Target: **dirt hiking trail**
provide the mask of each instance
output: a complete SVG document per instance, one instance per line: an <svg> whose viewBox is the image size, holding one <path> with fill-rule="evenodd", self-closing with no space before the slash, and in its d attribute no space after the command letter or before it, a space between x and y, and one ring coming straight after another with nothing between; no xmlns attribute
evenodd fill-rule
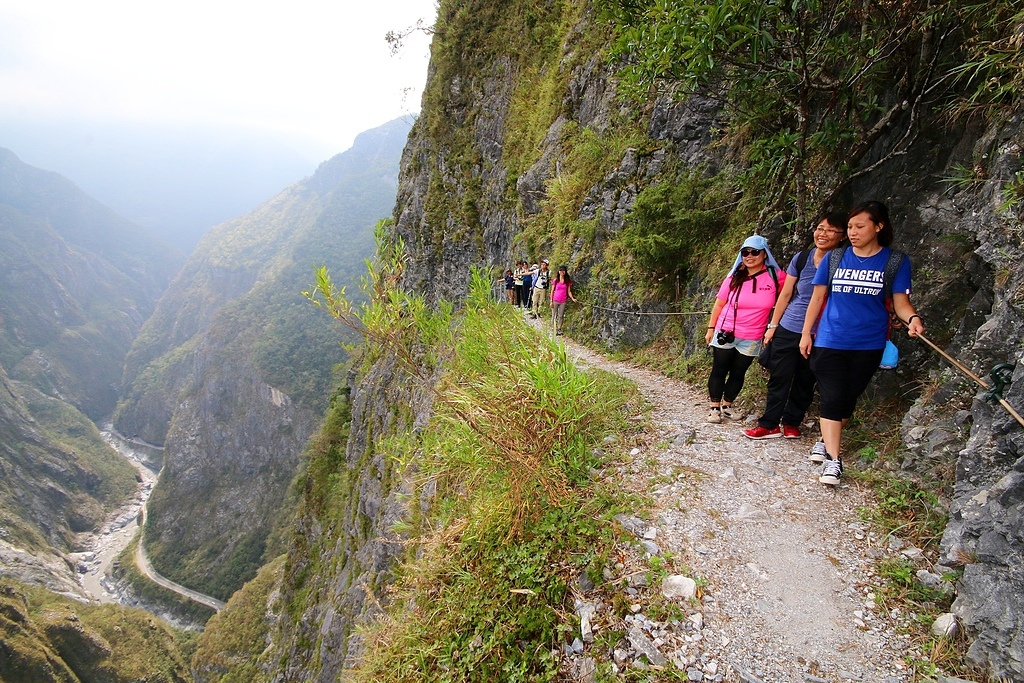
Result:
<svg viewBox="0 0 1024 683"><path fill-rule="evenodd" d="M875 605L874 594L881 582L874 569L877 558L899 552L901 543L872 531L858 516L858 508L872 505L872 493L846 476L836 488L818 483L821 466L806 459L817 436L816 427L800 439L749 440L741 432L754 422L707 423L708 402L704 391L644 369L609 360L567 339L568 354L581 366L592 366L630 378L653 407L651 418L655 433L625 469L622 483L653 498L654 510L643 537L676 557L704 582L698 616L691 615L688 635L672 629L657 631L658 650L678 667L686 666L691 680L768 682L866 681L892 683L912 680L912 673L903 659L911 646L909 637L896 633L901 614L888 614Z"/></svg>

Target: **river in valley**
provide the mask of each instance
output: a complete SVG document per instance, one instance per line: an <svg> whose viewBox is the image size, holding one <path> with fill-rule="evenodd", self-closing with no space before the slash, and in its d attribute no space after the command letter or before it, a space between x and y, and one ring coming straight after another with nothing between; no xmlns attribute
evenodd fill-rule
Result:
<svg viewBox="0 0 1024 683"><path fill-rule="evenodd" d="M140 485L134 497L110 515L102 527L82 544L83 550L70 555L77 563L79 579L87 595L94 600L106 603L123 603L113 586L113 582L107 574L113 561L124 549L139 530L138 520L157 480L160 464L160 448L128 439L114 431L112 425L106 424L101 429L101 434L105 441L132 464L136 468Z"/></svg>

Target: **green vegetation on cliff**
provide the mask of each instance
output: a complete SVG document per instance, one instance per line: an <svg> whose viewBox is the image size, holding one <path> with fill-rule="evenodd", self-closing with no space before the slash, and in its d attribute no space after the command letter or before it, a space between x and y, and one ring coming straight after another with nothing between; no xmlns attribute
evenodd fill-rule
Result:
<svg viewBox="0 0 1024 683"><path fill-rule="evenodd" d="M25 550L45 550L47 546L63 551L70 548L75 533L94 530L104 521L106 514L125 501L137 488L135 470L103 440L96 426L84 415L68 404L41 392L26 383L11 381L0 366L0 472L0 525L3 539Z"/></svg>
<svg viewBox="0 0 1024 683"><path fill-rule="evenodd" d="M43 590L0 579L0 681L10 682L33 681L39 683L70 683L78 681L104 681L115 683L146 680L155 683L184 683L192 680L187 664L194 637L168 628L162 621L141 610L112 605L84 605Z"/></svg>
<svg viewBox="0 0 1024 683"><path fill-rule="evenodd" d="M260 657L267 648L270 625L266 618L269 598L281 579L283 556L262 567L256 577L236 592L223 610L208 621L202 634L198 639L192 665L198 679L210 683L250 683L261 680L262 671Z"/></svg>
<svg viewBox="0 0 1024 683"><path fill-rule="evenodd" d="M620 491L611 491L600 470L633 431L628 420L639 412L639 397L625 381L597 371L582 372L570 361L563 347L526 327L511 308L488 301L490 282L477 274L464 309L456 314L446 305L432 312L417 297L389 287L367 308L357 311L335 292L322 272L318 296L346 324L361 326L371 350L362 367L369 372L372 360L395 354L415 380L429 386L435 404L430 421L421 431L380 434L373 448L395 462L395 485L412 484L406 515L395 526L405 536L406 552L384 618L364 632L363 662L355 676L366 681L424 680L443 670L449 680L554 680L558 673L558 658L550 656L572 629L572 586L584 574L597 581L616 541L616 527L610 520L624 502ZM315 450L309 466L305 500L322 526L336 525L334 506L360 505L353 479L361 473L345 468L335 446ZM301 577L317 572L317 558L305 554ZM308 606L294 603L286 608L297 617ZM298 591L292 599L302 601L306 593ZM332 430L342 435L341 421Z"/></svg>
<svg viewBox="0 0 1024 683"><path fill-rule="evenodd" d="M780 219L804 227L816 211L840 204L842 193L854 180L907 153L929 120L946 112L1009 103L1023 91L1020 26L1024 16L1016 3L1005 0L916 0L896 4L855 0L816 0L798 3L728 0L711 4L689 0L665 3L648 0L599 0L598 5L619 36L612 54L629 61L623 72L623 90L642 102L658 91L680 98L697 93L719 99L725 110L724 140L741 151L745 209L763 226Z"/></svg>

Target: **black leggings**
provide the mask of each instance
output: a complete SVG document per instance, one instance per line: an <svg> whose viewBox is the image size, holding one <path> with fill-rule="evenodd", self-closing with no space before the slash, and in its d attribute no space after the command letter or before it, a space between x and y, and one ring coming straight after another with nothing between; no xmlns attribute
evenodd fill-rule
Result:
<svg viewBox="0 0 1024 683"><path fill-rule="evenodd" d="M774 429L780 425L799 426L813 398L815 380L808 361L800 352L799 345L801 334L782 327L777 327L770 344L770 377L768 381L765 412L758 421L759 425L767 429Z"/></svg>
<svg viewBox="0 0 1024 683"><path fill-rule="evenodd" d="M719 348L712 345L713 363L708 382L708 390L711 401L716 402L721 401L724 394L724 401L731 404L743 387L746 372L755 357L743 355L736 348Z"/></svg>

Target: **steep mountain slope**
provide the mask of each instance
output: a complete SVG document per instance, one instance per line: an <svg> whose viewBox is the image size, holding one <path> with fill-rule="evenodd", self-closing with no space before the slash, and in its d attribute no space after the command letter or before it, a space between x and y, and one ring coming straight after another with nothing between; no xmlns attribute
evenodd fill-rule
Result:
<svg viewBox="0 0 1024 683"><path fill-rule="evenodd" d="M72 568L60 555L74 547L75 533L91 530L136 487L134 470L101 439L93 422L109 416L114 407L124 359L134 337L179 264L177 253L85 195L64 177L22 164L10 151L0 149L0 435L0 536L4 545L3 572L62 591L75 591Z"/></svg>
<svg viewBox="0 0 1024 683"><path fill-rule="evenodd" d="M393 236L401 237L410 254L402 285L434 302L464 297L471 267L504 267L527 252L569 265L590 307L578 307L567 324L574 335L611 348L630 348L658 341L671 349L672 363L693 355L702 319L676 326L652 316L641 321L614 311L702 310L741 239L757 224L784 260L806 242L805 226L785 211L758 224L766 206L748 204L740 183L757 153L786 169L786 149L749 148L753 128L729 129L741 112L724 107L721 91L675 99L664 94L626 103L620 99L619 63L606 58L617 32L587 3L508 2L500 7L475 0L441 2L424 105L404 155ZM932 337L982 371L996 361L1017 363L1008 397L1019 407L1024 376L1020 344L1023 268L1014 257L1021 234L1022 122L1019 96L990 117L952 117L942 106L965 93L937 88L958 82L947 75L934 84L916 77L955 63L961 35L953 19L937 44L930 29L904 45L907 62L877 75L881 95L854 118L868 135L852 169L843 167L843 142L830 141L838 158L816 157L820 195L843 207L866 198L882 199L893 208L898 247L915 263L915 299ZM942 367L927 347L899 336L904 358L900 372L880 375L870 391L876 395L907 393L918 402L905 416L899 458L877 469L918 483L956 469L950 522L937 571L963 571L954 609L969 627L970 658L995 676L1024 677L1020 564L1024 431L1007 416L974 397L977 387ZM329 451L350 495L342 512L317 509L322 490L309 490L286 567L273 659L281 662L273 680L332 680L359 656L356 626L378 609L396 552L386 534L409 510L402 499L404 484L375 444L413 419L421 425L430 403L412 394L386 353L377 363L349 381L353 409L346 450L333 443ZM626 236L676 230L693 208L719 211L721 222L703 221L689 238L679 279L666 285L642 267ZM920 97L911 105L895 96L894 75ZM722 195L736 199L698 207L703 195ZM1010 6L992 2L993 16ZM1019 36L1019 23L1000 28ZM655 193L663 185L680 193Z"/></svg>
<svg viewBox="0 0 1024 683"><path fill-rule="evenodd" d="M322 164L313 176L290 187L254 211L212 229L195 250L135 342L125 366L126 391L114 421L120 430L166 446L164 471L150 503L145 542L156 569L173 580L226 600L260 565L304 445L317 426L330 393L332 368L345 359L334 324L300 294L313 280L313 264L326 265L341 283L356 283L373 248L373 225L392 210L397 179L398 161L411 123L397 120L359 136L351 149Z"/></svg>
<svg viewBox="0 0 1024 683"><path fill-rule="evenodd" d="M63 177L22 164L10 151L0 149L0 267L4 280L0 301L3 323L0 327L0 361L13 378L29 380L48 393L61 396L95 420L109 413L114 405L121 366L136 332L152 311L156 300L178 268L180 254L82 193Z"/></svg>

